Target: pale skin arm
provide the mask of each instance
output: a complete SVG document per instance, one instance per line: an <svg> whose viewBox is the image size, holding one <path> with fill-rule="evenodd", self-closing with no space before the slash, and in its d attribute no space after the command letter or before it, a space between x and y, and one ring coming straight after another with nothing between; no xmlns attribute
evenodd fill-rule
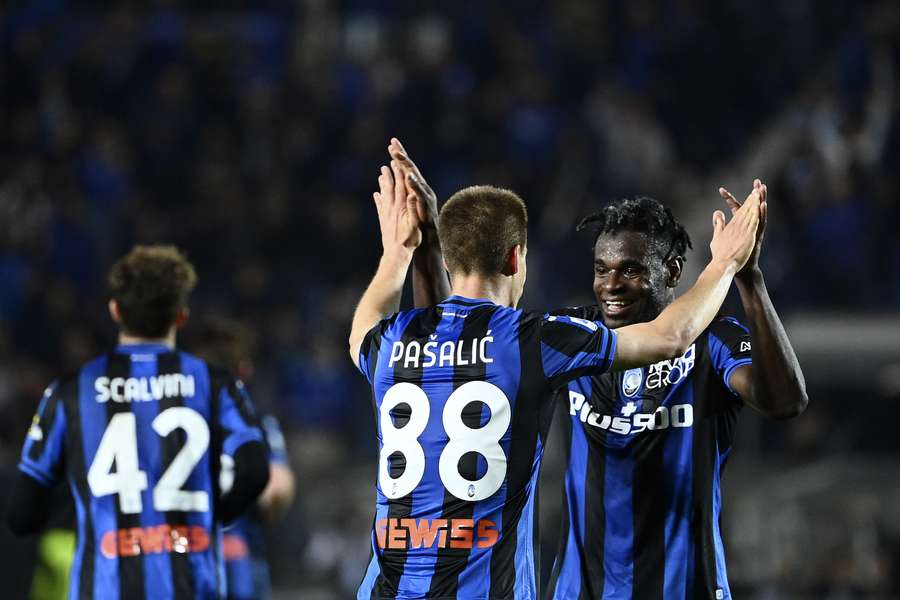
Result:
<svg viewBox="0 0 900 600"><path fill-rule="evenodd" d="M408 192L397 160L391 160L391 168L382 167L379 179L379 190L373 196L378 214L382 237L383 253L376 273L361 299L354 314L349 340L349 353L354 364L358 366L360 348L365 335L380 321L398 311L404 282L414 252L422 240L419 216L423 210L416 195Z"/></svg>
<svg viewBox="0 0 900 600"><path fill-rule="evenodd" d="M258 506L267 519L272 520L278 519L285 513L292 503L295 495L295 478L290 468L282 463L271 462L269 482L258 500Z"/></svg>
<svg viewBox="0 0 900 600"><path fill-rule="evenodd" d="M782 419L796 416L804 411L808 403L805 380L797 358L783 325L768 294L763 275L758 263L767 219L767 204L765 200L765 185L756 179L754 187L761 186L764 191L760 222L755 247L745 267L734 276L750 329L752 364L739 367L732 372L728 383L743 401L765 417ZM720 194L735 214L742 206L730 192L720 187Z"/></svg>
<svg viewBox="0 0 900 600"><path fill-rule="evenodd" d="M436 195L423 176L421 172L399 140L394 137L388 149L392 158L398 162L409 190L417 194L423 201L420 205L425 210L419 215L423 234L423 241L414 253L412 264L412 282L414 307L419 307L435 305L450 296L451 290L449 279L443 264L440 242L437 233L437 222L438 212Z"/></svg>
<svg viewBox="0 0 900 600"><path fill-rule="evenodd" d="M689 346L714 319L726 297L735 274L746 264L754 247L759 220L762 189L754 189L741 208L735 212L731 221L726 226L724 213L716 211L713 216L713 238L710 244L712 259L691 289L672 303L653 321L626 326L617 330L618 340L615 359L611 370L621 370L641 366L683 354Z"/></svg>

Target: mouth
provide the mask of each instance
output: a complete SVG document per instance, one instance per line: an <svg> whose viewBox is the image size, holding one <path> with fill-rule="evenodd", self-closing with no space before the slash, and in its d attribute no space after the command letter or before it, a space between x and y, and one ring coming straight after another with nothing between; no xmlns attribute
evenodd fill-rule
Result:
<svg viewBox="0 0 900 600"><path fill-rule="evenodd" d="M603 300L601 303L601 308L604 314L609 317L619 317L631 311L636 305L636 300Z"/></svg>

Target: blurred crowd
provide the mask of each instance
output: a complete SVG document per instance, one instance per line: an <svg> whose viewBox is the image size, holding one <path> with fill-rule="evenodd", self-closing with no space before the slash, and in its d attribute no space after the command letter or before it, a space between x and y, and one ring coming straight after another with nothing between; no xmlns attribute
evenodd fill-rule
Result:
<svg viewBox="0 0 900 600"><path fill-rule="evenodd" d="M310 586L329 599L356 587L368 555L364 534L371 518L374 449L372 417L364 381L354 372L345 350L351 312L377 261L379 240L371 196L390 136L401 137L442 200L469 183L494 183L520 192L529 204L536 266L530 269L525 305L589 302L589 239L574 235L574 225L608 198L646 193L669 203L684 221L706 223L720 179L751 172L769 182L773 223L763 255L772 294L780 310L896 311L900 301L900 14L895 2L796 0L762 8L754 1L667 0L431 3L348 0L99 3L34 0L0 10L0 355L0 466L14 466L29 417L45 385L114 342L114 329L106 313L104 275L113 260L135 243L170 242L185 250L198 269L199 285L192 301L194 319L220 315L239 320L251 334L254 402L281 419L300 484L299 501L276 543L275 584ZM782 448L828 427L780 430ZM695 243L695 264L704 261L703 243ZM689 227L697 242L707 233Z"/></svg>

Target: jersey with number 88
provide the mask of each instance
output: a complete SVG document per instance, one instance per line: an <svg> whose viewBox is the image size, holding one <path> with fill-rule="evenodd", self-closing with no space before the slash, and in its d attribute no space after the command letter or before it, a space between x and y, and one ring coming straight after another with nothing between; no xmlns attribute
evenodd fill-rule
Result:
<svg viewBox="0 0 900 600"><path fill-rule="evenodd" d="M439 474L444 487L455 497L465 501L479 501L490 497L499 490L506 476L507 458L499 442L509 427L511 407L508 398L498 386L484 381L472 381L461 386L448 396L442 415L442 424L448 440L439 457ZM421 481L425 470L425 452L418 439L426 429L431 409L428 397L422 388L410 383L404 382L393 385L385 394L380 409L382 441L379 464L379 483L385 496L391 499L401 498L413 492ZM459 472L458 464L462 456L471 452L479 454L486 460L487 469L482 477L474 481L466 478ZM490 417L482 427L473 429L462 421L463 409L472 402L482 402L490 409ZM404 403L410 407L409 421L401 428L395 427L391 413L393 409ZM389 456L400 453L407 462L403 474L396 478L392 477L389 470Z"/></svg>

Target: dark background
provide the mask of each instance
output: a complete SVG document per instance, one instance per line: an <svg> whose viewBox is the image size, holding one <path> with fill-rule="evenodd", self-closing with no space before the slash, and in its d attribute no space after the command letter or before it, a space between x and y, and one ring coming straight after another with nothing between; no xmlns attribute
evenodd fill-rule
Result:
<svg viewBox="0 0 900 600"><path fill-rule="evenodd" d="M0 12L0 463L9 477L41 391L52 379L113 344L116 332L106 313L104 272L135 243L175 242L195 263L201 280L192 302L194 320L209 315L237 318L251 333L256 372L250 387L257 405L281 418L299 485L296 505L271 538L276 590L287 597L340 598L353 596L367 560L376 457L369 396L345 352L352 310L377 262L380 246L372 195L390 136L401 138L442 200L464 185L484 182L509 187L524 196L531 212L529 284L522 305L533 308L592 302L590 236L574 233L574 224L611 198L649 194L672 206L695 240L687 282L707 260L710 212L719 207L719 184L745 197L755 176L768 182L771 218L762 260L770 291L796 346L810 390L810 408L796 420L774 424L745 411L726 486L725 530L732 586L737 598L900 598L900 443L896 416L900 391L900 6L895 2L726 0L500 2L379 2L375 1L71 2L44 0L8 3ZM559 448L552 444L544 473L541 508L549 570L559 515ZM31 545L2 538L0 552L10 593L28 589Z"/></svg>

